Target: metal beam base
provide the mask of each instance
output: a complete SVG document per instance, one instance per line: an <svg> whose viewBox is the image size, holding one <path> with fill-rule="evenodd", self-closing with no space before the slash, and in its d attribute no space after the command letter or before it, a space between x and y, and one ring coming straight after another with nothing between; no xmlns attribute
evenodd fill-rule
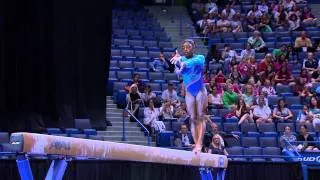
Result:
<svg viewBox="0 0 320 180"><path fill-rule="evenodd" d="M201 176L201 180L224 180L225 174L225 169L214 169L212 170L208 168L199 168L200 176Z"/></svg>

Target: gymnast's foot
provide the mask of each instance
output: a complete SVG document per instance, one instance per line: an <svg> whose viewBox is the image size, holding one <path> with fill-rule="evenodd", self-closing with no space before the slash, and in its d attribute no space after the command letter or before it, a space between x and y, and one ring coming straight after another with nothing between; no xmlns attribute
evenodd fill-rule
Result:
<svg viewBox="0 0 320 180"><path fill-rule="evenodd" d="M195 148L192 150L195 154L197 154L201 153L202 147L201 145L197 145L193 147Z"/></svg>

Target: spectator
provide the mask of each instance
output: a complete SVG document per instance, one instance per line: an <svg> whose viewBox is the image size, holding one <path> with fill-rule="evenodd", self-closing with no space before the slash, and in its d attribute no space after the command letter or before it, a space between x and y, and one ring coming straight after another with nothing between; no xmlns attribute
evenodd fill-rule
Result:
<svg viewBox="0 0 320 180"><path fill-rule="evenodd" d="M307 25L314 25L316 22L317 17L316 19L315 16L311 13L311 9L309 7L305 6L304 8L301 16L302 17L301 21L302 19L302 24Z"/></svg>
<svg viewBox="0 0 320 180"><path fill-rule="evenodd" d="M280 137L279 141L280 143L280 147L283 148L283 152L290 151L295 151L296 146L294 145L296 142L296 136L293 134L290 126L286 126L284 132L284 134Z"/></svg>
<svg viewBox="0 0 320 180"><path fill-rule="evenodd" d="M311 78L312 76L312 81L313 83L320 82L320 68L317 68L317 70L313 72Z"/></svg>
<svg viewBox="0 0 320 180"><path fill-rule="evenodd" d="M291 11L290 11L288 15L289 15L289 17L293 14L295 14L300 20L301 14L300 8L296 5L294 6L293 6Z"/></svg>
<svg viewBox="0 0 320 180"><path fill-rule="evenodd" d="M288 66L289 68L288 64L288 60L284 54L281 55L277 57L279 58L277 58L275 63L274 64L274 68L276 73L280 71L281 67L284 66L288 69L289 69Z"/></svg>
<svg viewBox="0 0 320 180"><path fill-rule="evenodd" d="M186 103L185 102L181 102L180 106L177 107L175 111L174 117L178 118L178 122L185 122L188 118L189 117L187 113L186 107Z"/></svg>
<svg viewBox="0 0 320 180"><path fill-rule="evenodd" d="M237 106L233 104L232 106L231 104L229 109L231 110L226 114L225 114L224 118L226 119L230 119L237 118L237 112L236 114L237 108Z"/></svg>
<svg viewBox="0 0 320 180"><path fill-rule="evenodd" d="M221 59L221 55L219 51L218 49L217 51L217 46L215 45L211 45L211 46L206 57L206 63L208 67L209 65L207 64L214 63L219 63Z"/></svg>
<svg viewBox="0 0 320 180"><path fill-rule="evenodd" d="M223 9L221 13L221 17L223 16L227 18L225 19L232 20L233 16L236 14L235 10L231 8L231 4L227 4L225 9Z"/></svg>
<svg viewBox="0 0 320 180"><path fill-rule="evenodd" d="M176 90L174 90L174 87L172 83L168 83L168 85L167 89L162 92L162 100L164 101L168 101L172 104L176 105L178 102L178 98Z"/></svg>
<svg viewBox="0 0 320 180"><path fill-rule="evenodd" d="M247 43L246 48L243 50L242 50L240 54L241 60L245 59L249 59L251 57L255 57L255 51L252 47L251 44Z"/></svg>
<svg viewBox="0 0 320 180"><path fill-rule="evenodd" d="M217 14L218 12L218 8L216 4L216 3L211 0L207 0L209 1L205 4L205 11L210 14Z"/></svg>
<svg viewBox="0 0 320 180"><path fill-rule="evenodd" d="M276 123L277 122L292 122L293 115L291 111L286 107L286 104L284 99L280 99L277 104L277 107L274 108L273 113L273 117Z"/></svg>
<svg viewBox="0 0 320 180"><path fill-rule="evenodd" d="M223 105L228 108L231 105L235 104L237 97L237 93L234 92L232 84L227 84L226 87L226 91L223 92L222 101L223 99Z"/></svg>
<svg viewBox="0 0 320 180"><path fill-rule="evenodd" d="M149 100L147 104L149 106L144 108L144 124L149 128L150 132L153 132L153 128L155 131L159 131L161 132L165 130L166 128L163 122L161 121L159 121L159 117L160 113L159 114L159 109L154 107L154 103L152 99L150 100Z"/></svg>
<svg viewBox="0 0 320 180"><path fill-rule="evenodd" d="M178 101L181 102L185 102L185 97L186 93L184 84L182 83L181 82L179 91L178 96Z"/></svg>
<svg viewBox="0 0 320 180"><path fill-rule="evenodd" d="M129 93L127 96L127 100L128 102L127 107L130 111L135 117L138 117L140 102L141 104L142 100L136 84L133 84L130 86ZM130 117L130 121L135 122L134 118L132 117Z"/></svg>
<svg viewBox="0 0 320 180"><path fill-rule="evenodd" d="M216 73L215 79L216 83L220 84L221 83L225 83L226 82L226 78L224 74L223 73L222 69L218 69L217 71L217 75Z"/></svg>
<svg viewBox="0 0 320 180"><path fill-rule="evenodd" d="M255 3L252 7L252 9L248 12L247 16L254 16L255 19L259 19L262 15L262 12L259 10L257 5Z"/></svg>
<svg viewBox="0 0 320 180"><path fill-rule="evenodd" d="M302 151L300 152L307 151L316 151L320 150L316 147L315 143L310 142L309 141L313 141L314 141L314 138L308 133L308 129L306 125L301 125L300 128L299 135L297 137L297 141L302 141L297 147L298 151ZM309 142L306 142L303 141L305 141L307 141ZM303 142L304 142L305 143L301 143Z"/></svg>
<svg viewBox="0 0 320 180"><path fill-rule="evenodd" d="M307 81L303 78L299 77L299 79L298 77L295 85L293 89L294 95L299 96L303 102L305 101L307 97L311 97L312 95L312 93L311 93L307 84Z"/></svg>
<svg viewBox="0 0 320 180"><path fill-rule="evenodd" d="M234 15L232 21L230 22L231 24L231 28L233 33L242 32L243 32L243 29L241 19L240 21L241 15L237 13L237 14Z"/></svg>
<svg viewBox="0 0 320 180"><path fill-rule="evenodd" d="M216 109L218 108L222 108L223 106L223 104L221 94L218 94L217 91L217 87L213 86L215 87L212 87L210 92L208 96L208 102L210 106Z"/></svg>
<svg viewBox="0 0 320 180"><path fill-rule="evenodd" d="M319 125L320 123L320 105L317 97L316 96L312 96L310 100L310 105L309 105L311 113L312 113L313 117L313 122L312 120L313 126L314 127L316 127L318 123Z"/></svg>
<svg viewBox="0 0 320 180"><path fill-rule="evenodd" d="M238 66L237 67L236 72L239 72L241 76L247 77L248 76L250 67L251 67L249 63L249 58L245 59L242 59L242 60Z"/></svg>
<svg viewBox="0 0 320 180"><path fill-rule="evenodd" d="M224 14L222 14L221 17L221 19L217 21L217 26L220 32L230 32L231 30L231 24L230 22Z"/></svg>
<svg viewBox="0 0 320 180"><path fill-rule="evenodd" d="M285 10L287 11L291 11L294 6L295 6L295 2L292 0L283 0L282 4Z"/></svg>
<svg viewBox="0 0 320 180"><path fill-rule="evenodd" d="M304 68L311 74L315 72L320 66L320 65L319 61L315 59L313 54L312 52L308 52L307 57L308 58L304 60L302 68Z"/></svg>
<svg viewBox="0 0 320 180"><path fill-rule="evenodd" d="M224 47L224 48L221 54L222 54L221 56L223 60L227 63L230 63L233 58L238 56L237 55L237 54L235 50L231 49L230 45L229 44L225 44Z"/></svg>
<svg viewBox="0 0 320 180"><path fill-rule="evenodd" d="M229 134L223 133L225 132L220 132L219 128L214 122L213 124L211 120L210 122L210 126L206 126L209 127L211 127L205 135L204 140L205 147L209 147L212 139L214 135L218 135L219 139L220 137L220 142L222 146L227 147L228 147L228 145L224 140L224 138L236 138L234 139L239 140L239 136L237 135Z"/></svg>
<svg viewBox="0 0 320 180"><path fill-rule="evenodd" d="M282 7L284 6L279 6L279 9L277 13L275 13L275 15L276 25L277 29L282 30L286 30L289 24L288 23L288 15L284 8Z"/></svg>
<svg viewBox="0 0 320 180"><path fill-rule="evenodd" d="M218 94L222 94L222 90L223 91L221 86L220 84L216 82L216 80L215 76L212 76L210 81L208 85L208 88L207 89L209 93L212 93L213 92L213 88L216 88L216 93Z"/></svg>
<svg viewBox="0 0 320 180"><path fill-rule="evenodd" d="M233 70L237 70L239 62L238 64L238 60L237 62L236 57L232 57L231 62L229 62L229 72L232 72ZM227 63L228 65L228 62L225 62L225 68Z"/></svg>
<svg viewBox="0 0 320 180"><path fill-rule="evenodd" d="M253 90L253 94L254 96L258 96L261 88L261 82L259 81L254 81L256 80L252 77L250 78L249 79L247 85L251 85Z"/></svg>
<svg viewBox="0 0 320 180"><path fill-rule="evenodd" d="M252 85L246 85L245 87L245 91L242 95L242 97L244 101L248 108L251 108L253 106L254 102L254 98L253 89Z"/></svg>
<svg viewBox="0 0 320 180"><path fill-rule="evenodd" d="M129 82L127 86L125 88L126 91L129 92L131 87L133 84L137 85L139 93L140 92L144 92L145 85L140 79L140 75L136 73L134 75L133 73L133 78L132 82Z"/></svg>
<svg viewBox="0 0 320 180"><path fill-rule="evenodd" d="M251 14L247 16L247 27L248 31L255 31L259 28L257 28L259 23L259 21L255 18L253 14Z"/></svg>
<svg viewBox="0 0 320 180"><path fill-rule="evenodd" d="M202 0L197 0L197 1L192 3L191 7L192 11L192 14L197 18L195 19L200 19L201 17L201 13L202 13L204 9L204 4L200 1Z"/></svg>
<svg viewBox="0 0 320 180"><path fill-rule="evenodd" d="M272 32L272 29L270 25L270 19L268 15L267 14L263 14L261 17L261 21L258 26L258 30L261 32L265 33Z"/></svg>
<svg viewBox="0 0 320 180"><path fill-rule="evenodd" d="M294 85L295 83L294 84L294 79L290 72L288 70L286 66L284 64L282 67L281 65L280 71L276 73L275 78L275 83L277 83L277 85Z"/></svg>
<svg viewBox="0 0 320 180"><path fill-rule="evenodd" d="M307 52L312 51L312 46L313 46L310 38L307 37L307 33L304 31L302 31L300 37L297 37L295 41L295 46L294 46L296 50L296 51L300 51Z"/></svg>
<svg viewBox="0 0 320 180"><path fill-rule="evenodd" d="M268 79L266 79L264 83L264 85L261 90L262 92L268 96L276 96L276 92L274 88L271 84L271 81Z"/></svg>
<svg viewBox="0 0 320 180"><path fill-rule="evenodd" d="M250 109L249 109L247 104L245 103L244 99L240 98L237 101L236 117L239 119L238 124L239 125L245 122L246 123L252 122L253 120L252 121L252 116L250 112Z"/></svg>
<svg viewBox="0 0 320 180"><path fill-rule="evenodd" d="M181 124L180 127L180 131L175 135L174 139L174 143L176 147L192 147L194 145L193 138L191 134L188 130L188 129L187 125L183 124Z"/></svg>
<svg viewBox="0 0 320 180"><path fill-rule="evenodd" d="M212 141L209 147L208 153L212 154L227 155L228 155L228 154L224 146L222 146L220 138L220 136L216 134L216 135L213 136Z"/></svg>
<svg viewBox="0 0 320 180"><path fill-rule="evenodd" d="M264 92L260 91L259 96L257 96L256 100L256 104L259 104L259 98L263 98L266 106L269 106L268 99L266 98L267 96Z"/></svg>
<svg viewBox="0 0 320 180"><path fill-rule="evenodd" d="M231 85L232 88L235 93L240 94L241 94L241 91L239 85L237 83L233 83L235 82L231 79L227 79L226 82L226 86Z"/></svg>
<svg viewBox="0 0 320 180"><path fill-rule="evenodd" d="M170 101L166 101L168 102L164 102L162 105L162 107L160 107L160 115L161 115L163 119L171 119L173 118L174 108L171 104Z"/></svg>
<svg viewBox="0 0 320 180"><path fill-rule="evenodd" d="M269 64L266 69L266 70L260 73L261 75L261 83L263 83L267 80L270 80L271 82L271 84L275 84L274 80L275 74L276 74L274 70L274 66L271 64Z"/></svg>
<svg viewBox="0 0 320 180"><path fill-rule="evenodd" d="M307 69L303 68L302 69L300 73L300 77L298 77L303 79L306 86L312 86L312 84L310 84L311 80L310 74L308 73Z"/></svg>
<svg viewBox="0 0 320 180"><path fill-rule="evenodd" d="M169 66L166 59L165 58L164 54L161 52L159 56L159 58L155 58L153 62L150 64L153 71L158 72L165 72L169 70Z"/></svg>
<svg viewBox="0 0 320 180"><path fill-rule="evenodd" d="M302 27L300 25L300 20L297 16L296 14L293 14L289 16L289 30L292 31L301 31L302 29Z"/></svg>
<svg viewBox="0 0 320 180"><path fill-rule="evenodd" d="M259 71L260 73L266 71L268 66L271 65L273 69L274 62L273 60L273 56L269 53L267 54L266 54L264 59L260 62L259 69Z"/></svg>
<svg viewBox="0 0 320 180"><path fill-rule="evenodd" d="M268 51L268 50L265 43L261 37L261 36L259 31L254 31L253 36L249 37L248 42L255 50L255 52L262 52L267 53Z"/></svg>
<svg viewBox="0 0 320 180"><path fill-rule="evenodd" d="M156 98L156 94L153 92L152 91L151 87L150 85L146 85L144 93L141 94L141 98L145 104L149 101L148 100Z"/></svg>
<svg viewBox="0 0 320 180"><path fill-rule="evenodd" d="M258 105L254 107L253 113L253 117L256 121L258 127L263 123L272 123L272 116L270 108L266 105L263 97L259 97L258 100Z"/></svg>
<svg viewBox="0 0 320 180"><path fill-rule="evenodd" d="M203 14L203 18L201 20L197 21L197 23L198 27L202 30L206 29L207 25L208 27L210 23L214 23L215 21L211 19L208 19L208 14Z"/></svg>
<svg viewBox="0 0 320 180"><path fill-rule="evenodd" d="M245 80L241 77L243 77L239 72L236 67L234 68L232 68L231 73L229 76L229 80L230 79L235 83L240 84L238 83L243 83L244 81Z"/></svg>
<svg viewBox="0 0 320 180"><path fill-rule="evenodd" d="M276 60L278 58L282 55L288 56L286 55L288 55L287 46L286 44L282 44L279 49L274 49L272 53L272 54Z"/></svg>
<svg viewBox="0 0 320 180"><path fill-rule="evenodd" d="M255 74L258 69L258 66L256 60L255 61L255 56L250 56L249 59L249 63L251 67L250 70L253 69L254 69L255 72ZM257 73L256 75L258 75Z"/></svg>
<svg viewBox="0 0 320 180"><path fill-rule="evenodd" d="M301 124L311 124L313 121L313 115L308 106L306 105L304 105L302 110L301 110L297 119L297 123L298 122Z"/></svg>
<svg viewBox="0 0 320 180"><path fill-rule="evenodd" d="M269 9L268 5L267 4L267 0L261 0L261 4L258 5L258 9L262 14L267 13L268 13Z"/></svg>

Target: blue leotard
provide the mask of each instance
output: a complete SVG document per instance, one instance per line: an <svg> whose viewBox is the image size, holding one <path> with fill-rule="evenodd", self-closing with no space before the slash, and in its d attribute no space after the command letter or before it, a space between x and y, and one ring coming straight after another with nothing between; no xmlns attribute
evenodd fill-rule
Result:
<svg viewBox="0 0 320 180"><path fill-rule="evenodd" d="M186 88L186 91L190 93L191 95L196 96L197 96L198 92L203 88L203 72L205 61L205 59L203 55L195 55L191 58L189 58L189 59L184 56L181 58L181 62L185 63L185 67L180 73L181 75Z"/></svg>

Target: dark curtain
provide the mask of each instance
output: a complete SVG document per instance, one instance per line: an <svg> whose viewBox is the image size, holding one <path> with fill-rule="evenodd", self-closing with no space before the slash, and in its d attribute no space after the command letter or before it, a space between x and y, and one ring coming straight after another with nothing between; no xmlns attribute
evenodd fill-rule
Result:
<svg viewBox="0 0 320 180"><path fill-rule="evenodd" d="M51 127L73 127L73 118L91 118L93 126L98 128L105 127L105 88L108 62L105 57L109 57L111 29L111 8L105 0L72 0L60 1L26 0L24 1L6 1L4 11L4 38L2 50L4 52L1 59L0 92L1 130L8 130L12 131L21 130L41 130L44 126Z"/></svg>
<svg viewBox="0 0 320 180"><path fill-rule="evenodd" d="M94 180L104 179L113 180L189 180L200 180L198 168L194 167L150 163L111 161L71 161L68 165L64 179L89 180L87 179ZM265 180L293 180L302 179L300 163L243 163L229 162L229 166L227 170L226 179L231 180ZM0 172L5 179L12 180L19 179L19 176L16 165L14 160L0 160ZM50 161L36 160L31 161L33 173L35 179L43 179L50 164ZM317 171L319 175L319 170L314 170L311 175L314 175Z"/></svg>

